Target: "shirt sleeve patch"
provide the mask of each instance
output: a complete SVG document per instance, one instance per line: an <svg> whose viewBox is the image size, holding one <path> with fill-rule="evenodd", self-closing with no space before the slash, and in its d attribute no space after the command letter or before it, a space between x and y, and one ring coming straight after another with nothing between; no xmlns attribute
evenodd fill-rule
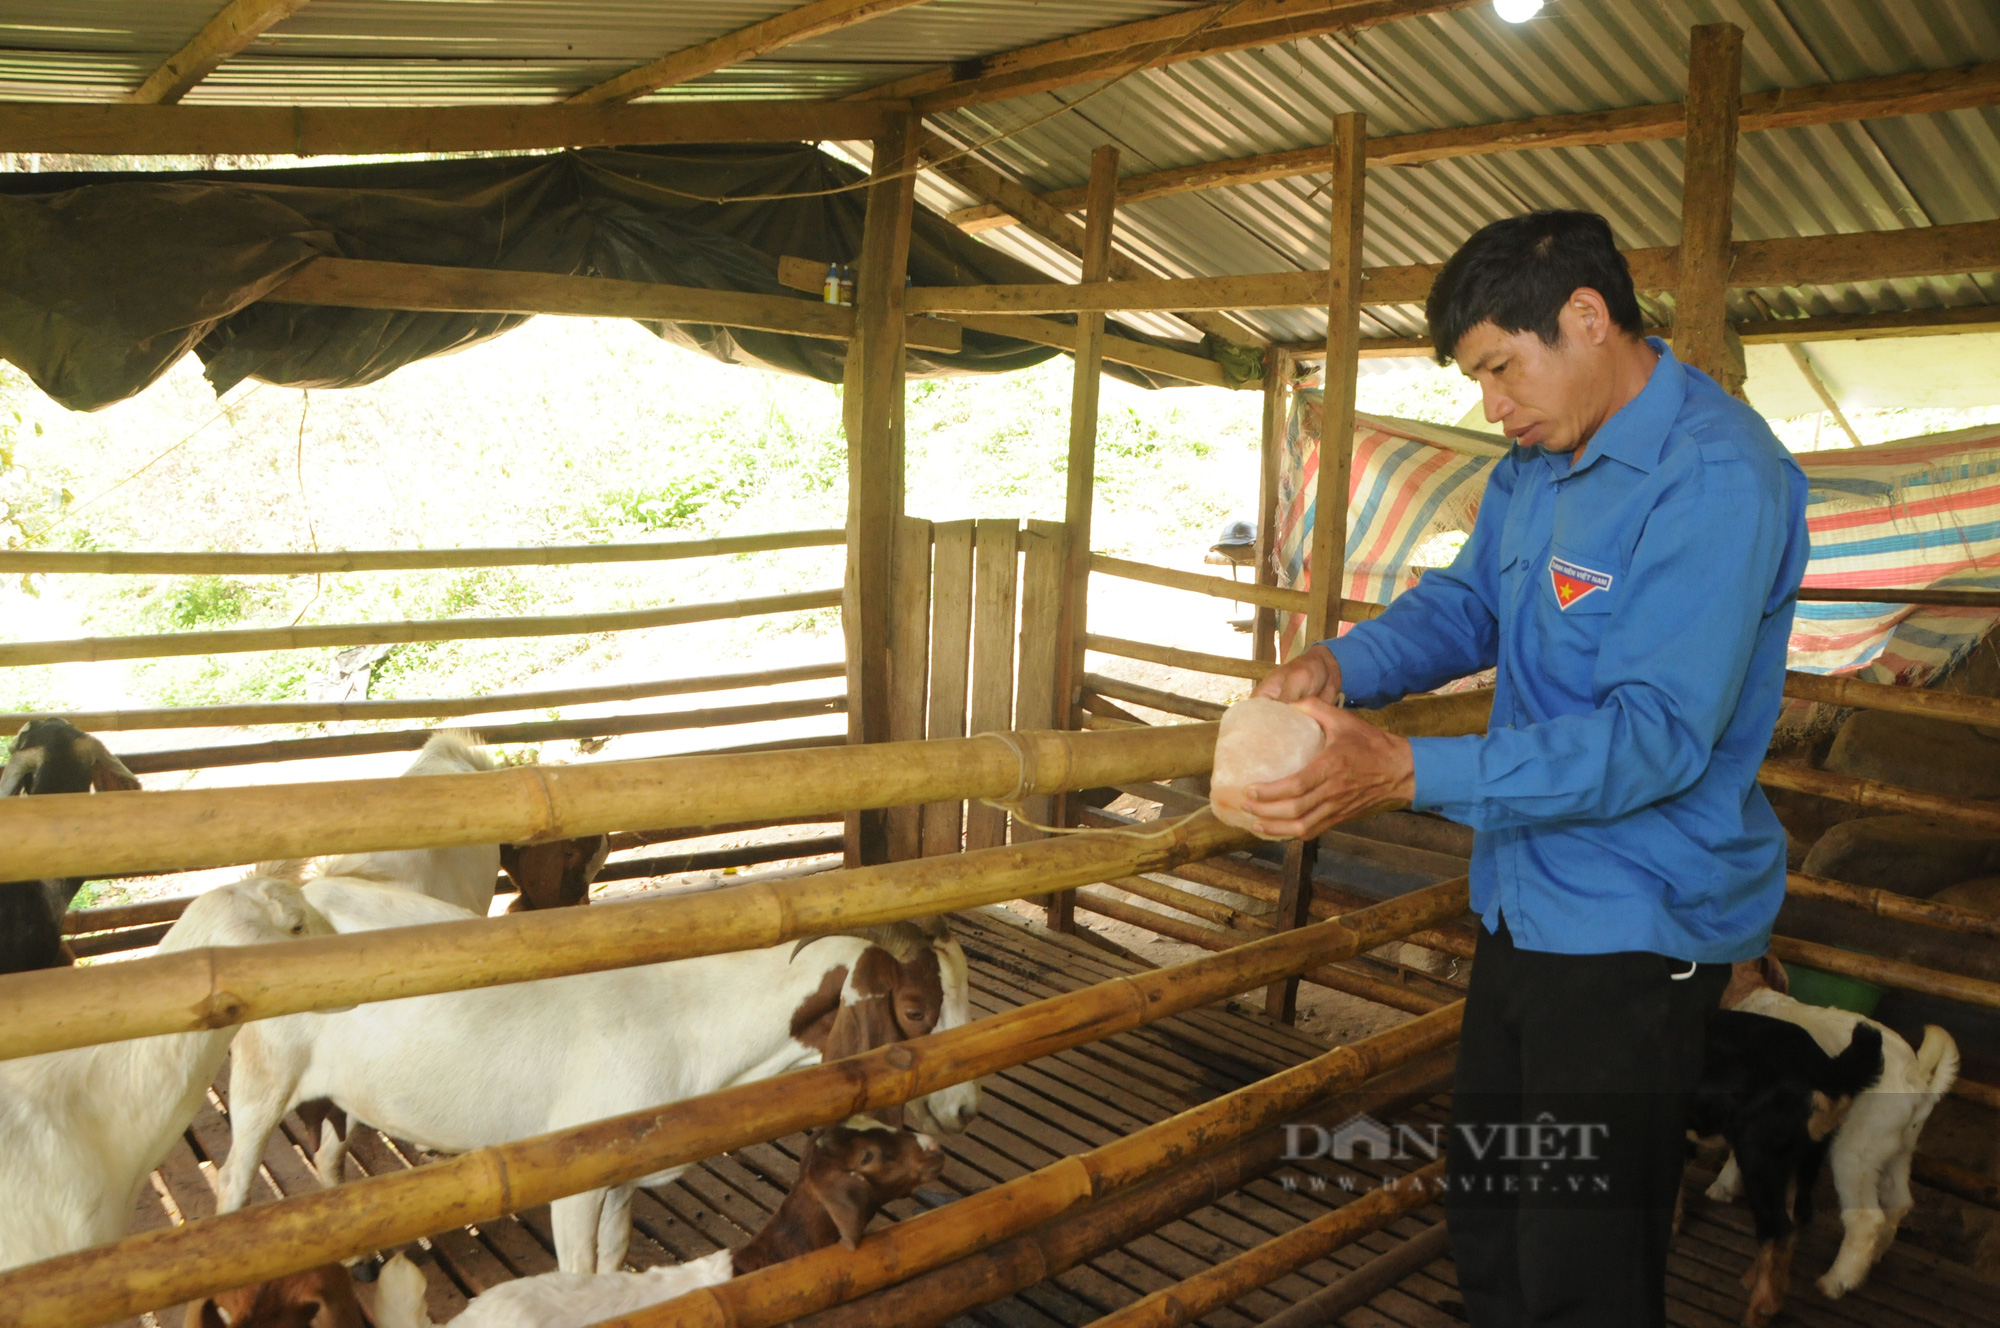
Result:
<svg viewBox="0 0 2000 1328"><path fill-rule="evenodd" d="M1609 590L1614 580L1613 575L1592 569L1559 557L1552 557L1549 566L1552 586L1560 608L1566 610L1579 600L1599 590Z"/></svg>

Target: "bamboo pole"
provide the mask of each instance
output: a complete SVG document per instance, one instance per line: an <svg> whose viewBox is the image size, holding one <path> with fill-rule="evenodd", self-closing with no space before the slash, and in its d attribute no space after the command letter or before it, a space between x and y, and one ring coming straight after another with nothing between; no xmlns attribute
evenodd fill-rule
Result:
<svg viewBox="0 0 2000 1328"><path fill-rule="evenodd" d="M1152 1022L1257 986L1289 968L1356 953L1466 907L1463 881L1419 892L1360 914L1173 967L1139 972L912 1041L686 1101L444 1159L431 1165L139 1235L0 1274L0 1297L12 1328L68 1328L107 1323L228 1287L269 1279L648 1174L861 1112L907 1101L969 1079ZM1043 1172L952 1204L943 1224L917 1219L898 1228L921 1239L969 1226L978 1245L1018 1231L1072 1203L1095 1180L1102 1190L1129 1184L1175 1162L1191 1146L1206 1147L1285 1117L1321 1094L1354 1084L1455 1037L1458 1012L1446 1010L1335 1052L1101 1149L1090 1162L1070 1158L1052 1170L1061 1193L1051 1196ZM892 1232L828 1260L788 1260L783 1284L825 1277L859 1295L852 1273L866 1266L878 1277ZM1083 836L994 849L997 854L1039 854ZM938 863L924 860L872 869L883 874ZM603 914L611 905L540 914ZM752 1296L771 1284L741 1279Z"/></svg>
<svg viewBox="0 0 2000 1328"><path fill-rule="evenodd" d="M1276 586L1277 507L1281 455L1288 426L1295 369L1295 359L1285 350L1274 345L1266 350L1260 437L1258 503L1254 547L1254 580L1258 585ZM1259 605L1254 608L1251 646L1254 659L1270 666L1276 663L1276 613L1271 607Z"/></svg>
<svg viewBox="0 0 2000 1328"><path fill-rule="evenodd" d="M18 713L9 717L10 723L59 718L89 732L208 727L250 727L266 725L478 716L823 680L844 676L844 664L824 663L742 673L655 680L626 684L448 698L347 702L284 702L121 710Z"/></svg>
<svg viewBox="0 0 2000 1328"><path fill-rule="evenodd" d="M839 822L840 816L832 814L771 818L733 822L618 832L610 835L609 850L614 853L657 844L765 829L798 825L822 825Z"/></svg>
<svg viewBox="0 0 2000 1328"><path fill-rule="evenodd" d="M1082 679L1083 687L1100 696L1198 720L1219 720L1228 707L1219 703L1204 701L1098 674L1086 673Z"/></svg>
<svg viewBox="0 0 2000 1328"><path fill-rule="evenodd" d="M1221 953L1244 943L1244 937L1123 903L1092 889L1076 891L1077 909L1154 932L1167 938ZM1322 965L1300 972L1299 979L1409 1013L1425 1014L1445 1003L1426 994L1332 965ZM1269 934L1274 930L1268 921L1239 922L1240 931ZM1132 888L1119 881L1120 888Z"/></svg>
<svg viewBox="0 0 2000 1328"><path fill-rule="evenodd" d="M65 916L62 929L64 935L77 935L135 927L144 924L176 920L195 896L182 896L123 905L69 911Z"/></svg>
<svg viewBox="0 0 2000 1328"><path fill-rule="evenodd" d="M795 1321L796 1328L935 1328L967 1310L1054 1277L1088 1259L1121 1246L1191 1212L1214 1203L1283 1164L1285 1131L1272 1129L1171 1169L1163 1176L968 1257L860 1299ZM1450 1085L1454 1052L1447 1049L1410 1062L1372 1081L1365 1090L1337 1096L1302 1117L1305 1122L1334 1125L1362 1113L1381 1119Z"/></svg>
<svg viewBox="0 0 2000 1328"><path fill-rule="evenodd" d="M2000 699L1920 688L1866 682L1853 678L1786 672L1783 694L1790 698L1843 707L1881 710L1979 726L2000 726Z"/></svg>
<svg viewBox="0 0 2000 1328"><path fill-rule="evenodd" d="M1213 755L1214 726L1183 725L1107 734L1041 733L827 749L515 767L476 774L102 795L58 795L0 800L0 880L182 870L330 853L541 841L669 823L697 808L705 820L730 821L806 815L959 797L998 798L1014 793L1026 772L1029 794L1204 773Z"/></svg>
<svg viewBox="0 0 2000 1328"><path fill-rule="evenodd" d="M1923 792L1861 778L1846 776L1781 762L1766 761L1760 766L1758 781L1765 785L1834 799L1855 805L1927 816L2000 834L2000 804Z"/></svg>
<svg viewBox="0 0 2000 1328"><path fill-rule="evenodd" d="M1276 870L1249 868L1239 859L1194 860L1171 869L1173 874L1187 880L1232 891L1263 902L1277 903L1281 897L1282 878ZM1475 952L1477 932L1473 924L1454 922L1417 932L1403 939L1460 959L1471 959ZM1322 921L1372 906L1373 901L1316 883L1309 916Z"/></svg>
<svg viewBox="0 0 2000 1328"><path fill-rule="evenodd" d="M0 549L0 574L235 575L307 575L342 572L457 569L487 567L559 566L682 559L842 544L845 532L827 529L686 540L517 547L301 552L87 552Z"/></svg>
<svg viewBox="0 0 2000 1328"><path fill-rule="evenodd" d="M171 923L161 922L117 931L100 933L95 935L75 937L68 942L72 954L79 959L149 947L157 944L171 927Z"/></svg>
<svg viewBox="0 0 2000 1328"><path fill-rule="evenodd" d="M1386 1226L1435 1201L1445 1186L1445 1160L1440 1158L1341 1207L1096 1320L1097 1328L1181 1328L1257 1289Z"/></svg>
<svg viewBox="0 0 2000 1328"><path fill-rule="evenodd" d="M2000 1111L2000 1087L1966 1079L1961 1077L1954 1082L1951 1093L1993 1110Z"/></svg>
<svg viewBox="0 0 2000 1328"><path fill-rule="evenodd" d="M1276 667L1272 662L1241 659L1090 633L1086 638L1086 647L1096 652L1184 669L1259 681Z"/></svg>
<svg viewBox="0 0 2000 1328"><path fill-rule="evenodd" d="M751 705L480 726L479 741L488 744L548 742L747 724L844 713L848 698L837 695ZM140 752L121 758L133 773L140 774L420 750L436 731L425 728Z"/></svg>
<svg viewBox="0 0 2000 1328"><path fill-rule="evenodd" d="M1364 220L1366 116L1352 112L1335 115L1331 128L1331 168L1327 189L1330 223L1327 293L1328 342L1324 378L1322 424L1315 484L1314 519L1307 551L1306 625L1302 639L1307 645L1336 636L1339 621L1352 621L1342 597L1348 529L1358 355Z"/></svg>
<svg viewBox="0 0 2000 1328"><path fill-rule="evenodd" d="M1685 363L1706 373L1731 394L1740 394L1745 374L1741 345L1731 343L1727 306L1733 255L1731 240L1742 68L1743 30L1726 22L1693 27L1690 44L1683 165L1682 217L1673 327L1674 352Z"/></svg>
<svg viewBox="0 0 2000 1328"><path fill-rule="evenodd" d="M825 1248L653 1307L604 1321L597 1328L770 1328L975 1252L1065 1212L1144 1181L1195 1156L1291 1118L1325 1094L1349 1089L1382 1071L1456 1040L1462 1007L1454 1005L1308 1061L1124 1137L959 1200L946 1208L903 1221L861 1243L856 1249ZM1167 968L1145 978L1174 973Z"/></svg>
<svg viewBox="0 0 2000 1328"><path fill-rule="evenodd" d="M710 849L678 854L656 855L608 863L598 871L594 879L599 882L639 879L753 865L842 853L844 845L844 833L786 841L775 841L729 848Z"/></svg>
<svg viewBox="0 0 2000 1328"><path fill-rule="evenodd" d="M0 976L0 1059L135 1037L218 1027L288 1013L523 981L773 945L789 939L1020 897L1039 881L1079 884L1163 868L1182 858L1225 851L1251 842L1248 835L1204 816L1148 834L1088 834L820 876L654 898L256 946L191 949L102 970L49 970Z"/></svg>
<svg viewBox="0 0 2000 1328"><path fill-rule="evenodd" d="M1879 916L1987 938L2000 939L2000 915L1908 896L1877 888L1866 887L1790 871L1787 875L1787 893L1795 897L1824 900L1850 906Z"/></svg>
<svg viewBox="0 0 2000 1328"><path fill-rule="evenodd" d="M1976 1006L2000 1010L2000 983L1959 975L1784 936L1772 936L1769 951L1779 959L1866 981Z"/></svg>
<svg viewBox="0 0 2000 1328"><path fill-rule="evenodd" d="M1438 1259L1448 1257L1451 1247L1450 1231L1442 1221L1411 1238L1402 1240L1391 1250L1376 1257L1324 1288L1264 1321L1262 1328L1319 1328L1336 1323L1343 1314L1360 1307Z"/></svg>
<svg viewBox="0 0 2000 1328"><path fill-rule="evenodd" d="M563 615L524 615L206 631L0 644L0 667L338 647L374 644L499 639L624 631L839 607L840 591L825 590L639 610Z"/></svg>
<svg viewBox="0 0 2000 1328"><path fill-rule="evenodd" d="M1145 877L1131 876L1112 879L1107 884L1223 927L1241 926L1241 920L1258 916L1205 896L1197 895Z"/></svg>
<svg viewBox="0 0 2000 1328"><path fill-rule="evenodd" d="M1298 613L1306 612L1308 597L1306 592L1250 583L1242 583L1221 577L1157 567L1094 552L1088 558L1091 573L1105 575ZM1363 621L1380 615L1386 608L1370 602L1343 599L1340 604L1342 621Z"/></svg>
<svg viewBox="0 0 2000 1328"><path fill-rule="evenodd" d="M2000 1211L2000 1181L1954 1162L1918 1151L1911 1158L1910 1175L1912 1179L1965 1201Z"/></svg>
<svg viewBox="0 0 2000 1328"><path fill-rule="evenodd" d="M1879 603L1950 607L2000 609L2000 591L1921 588L1823 588L1805 587L1800 590L1798 597L1801 602Z"/></svg>

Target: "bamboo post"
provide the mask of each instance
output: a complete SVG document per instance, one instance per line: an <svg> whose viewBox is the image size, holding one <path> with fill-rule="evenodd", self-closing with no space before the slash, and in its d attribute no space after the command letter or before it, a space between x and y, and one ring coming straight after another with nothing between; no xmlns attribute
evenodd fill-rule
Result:
<svg viewBox="0 0 2000 1328"><path fill-rule="evenodd" d="M935 1270L870 1295L795 1321L798 1328L935 1328L962 1313L1048 1279L1227 1196L1283 1164L1284 1131L1274 1130L1252 1137L1172 1169L1163 1176ZM1335 1097L1302 1118L1308 1123L1336 1125L1361 1113L1381 1119L1450 1085L1453 1053L1448 1050L1417 1059L1371 1081L1364 1090Z"/></svg>
<svg viewBox="0 0 2000 1328"><path fill-rule="evenodd" d="M1330 214L1330 266L1328 276L1328 336L1324 380L1324 404L1310 548L1305 644L1333 637L1342 618L1345 554L1347 535L1355 389L1360 345L1360 307L1364 221L1366 116L1346 112L1333 118L1328 193Z"/></svg>
<svg viewBox="0 0 2000 1328"><path fill-rule="evenodd" d="M1295 361L1289 352L1275 346L1266 349L1264 374L1254 580L1259 585L1276 586L1277 505L1280 470L1288 421ZM1276 662L1276 612L1268 606L1256 605L1254 613L1252 640L1252 659L1269 665Z"/></svg>
<svg viewBox="0 0 2000 1328"><path fill-rule="evenodd" d="M890 709L888 739L892 741L918 741L925 736L930 618L932 524L916 517L897 516L892 565L892 599L890 621ZM888 860L899 861L921 856L921 806L911 805L889 809L887 814Z"/></svg>
<svg viewBox="0 0 2000 1328"><path fill-rule="evenodd" d="M1308 923L1319 847L1315 839L1289 841L1286 845L1280 897L1271 921L1280 931L1299 927ZM1266 1015L1286 1025L1296 1023L1298 983L1296 977L1288 977L1271 985L1265 992Z"/></svg>
<svg viewBox="0 0 2000 1328"><path fill-rule="evenodd" d="M1701 25L1692 29L1683 161L1682 233L1678 251L1679 277L1675 290L1674 342L1676 357L1708 374L1733 395L1741 392L1745 374L1741 346L1731 335L1726 304L1732 264L1731 238L1742 66L1742 31L1731 23Z"/></svg>
<svg viewBox="0 0 2000 1328"><path fill-rule="evenodd" d="M959 1082L1133 1028L1267 982L1290 967L1348 956L1465 909L1467 888L1459 882L1413 893L1364 912L1174 967L1135 973L926 1037L686 1101L448 1158L427 1166L147 1233L0 1274L0 1297L15 1328L65 1328L109 1322L220 1289L273 1278L653 1172L926 1094ZM982 1193L864 1241L858 1250L828 1249L734 1281L746 1328L773 1308L793 1317L901 1276L1015 1233L1096 1194L1138 1183L1185 1157L1284 1120L1325 1093L1347 1088L1454 1039L1458 1011L1444 1010L1331 1053L1087 1154ZM707 1302L685 1298L646 1313L658 1322ZM893 863L880 871L963 868L964 857L948 863ZM1059 847L1071 838L1000 849L1018 855Z"/></svg>
<svg viewBox="0 0 2000 1328"><path fill-rule="evenodd" d="M587 909L562 909L257 946L185 950L103 969L50 970L0 976L0 1059L142 1036L192 1031L307 1010L525 981L774 945L789 939L1015 898L1051 888L1158 869L1184 855L1206 856L1249 844L1248 836L1204 817L1148 835L1081 834L937 860L927 859L665 897L600 902Z"/></svg>
<svg viewBox="0 0 2000 1328"><path fill-rule="evenodd" d="M974 522L965 519L933 526L934 559L933 616L930 667L930 703L926 730L932 740L965 737L970 669L970 638L972 617ZM962 851L964 804L960 801L926 803L921 814L923 855L931 856Z"/></svg>
<svg viewBox="0 0 2000 1328"><path fill-rule="evenodd" d="M853 335L846 363L844 397L848 458L847 572L843 608L849 675L849 738L856 743L884 743L890 734L892 551L902 489L903 458L898 450L904 399L905 278L913 211L918 126L914 115L894 118L876 141L857 278ZM859 811L849 817L849 865L885 861L888 853L886 817L875 811Z"/></svg>
<svg viewBox="0 0 2000 1328"><path fill-rule="evenodd" d="M1147 1180L1194 1157L1289 1119L1328 1093L1350 1089L1386 1069L1456 1040L1462 1007L1454 1005L1333 1051L1101 1146L959 1200L948 1207L903 1221L861 1243L856 1249L825 1248L650 1308L605 1321L600 1328L770 1328L975 1252L1066 1212Z"/></svg>
<svg viewBox="0 0 2000 1328"><path fill-rule="evenodd" d="M1246 1295L1435 1201L1445 1186L1445 1160L1440 1158L1329 1213L1145 1297L1094 1322L1102 1328L1179 1328Z"/></svg>
<svg viewBox="0 0 2000 1328"><path fill-rule="evenodd" d="M1018 728L1061 728L1069 722L1068 706L1059 704L1058 677L1062 669L1062 622L1064 578L1067 564L1067 531L1061 523L1029 519L1020 537L1023 549L1017 683L1014 724ZM1042 898L1051 928L1073 932L1073 898L1068 891ZM1034 797L1022 805L1028 820L1045 825L1054 823L1056 798ZM1016 843L1041 837L1043 832L1017 817L1011 827Z"/></svg>
<svg viewBox="0 0 2000 1328"><path fill-rule="evenodd" d="M1016 520L981 519L975 525L972 661L968 724L973 734L1013 730L1014 674L1019 532ZM967 849L989 847L1006 842L1007 814L995 807L976 802L966 807L965 842Z"/></svg>

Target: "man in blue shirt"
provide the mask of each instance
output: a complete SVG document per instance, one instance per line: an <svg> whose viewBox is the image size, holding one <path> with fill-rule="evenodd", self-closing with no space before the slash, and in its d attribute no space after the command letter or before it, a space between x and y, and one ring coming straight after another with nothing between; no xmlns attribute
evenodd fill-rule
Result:
<svg viewBox="0 0 2000 1328"><path fill-rule="evenodd" d="M1628 268L1601 216L1547 211L1498 222L1476 233L1440 271L1427 305L1437 355L1481 384L1486 413L1516 445L1494 468L1471 538L1451 567L1431 570L1380 617L1308 650L1260 683L1258 694L1303 704L1328 733L1327 752L1298 775L1262 786L1247 803L1268 833L1307 836L1392 800L1439 812L1476 829L1470 897L1483 926L1468 994L1454 1098L1449 1211L1459 1278L1474 1328L1559 1324L1611 1328L1664 1323L1664 1263L1684 1153L1683 1116L1700 1069L1704 1020L1716 1006L1731 963L1763 953L1784 892L1785 836L1755 778L1778 712L1793 608L1807 556L1804 475L1757 414L1645 335ZM1400 739L1340 711L1342 701L1375 706L1496 666L1492 724L1483 737Z"/></svg>

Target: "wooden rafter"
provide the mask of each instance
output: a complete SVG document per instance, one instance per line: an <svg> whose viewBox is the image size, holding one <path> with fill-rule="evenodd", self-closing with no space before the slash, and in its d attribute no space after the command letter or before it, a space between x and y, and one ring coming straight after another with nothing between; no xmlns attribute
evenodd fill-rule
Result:
<svg viewBox="0 0 2000 1328"><path fill-rule="evenodd" d="M821 35L926 2L922 0L817 0L750 26L673 53L567 97L568 104L596 104L624 102Z"/></svg>
<svg viewBox="0 0 2000 1328"><path fill-rule="evenodd" d="M56 152L123 155L184 154L295 155L518 150L600 145L870 139L878 134L888 119L909 109L897 103L690 101L627 106L514 105L405 107L181 106L0 103L0 152Z"/></svg>
<svg viewBox="0 0 2000 1328"><path fill-rule="evenodd" d="M1967 67L1926 71L1746 95L1741 100L1739 131L1747 132L1979 108L2000 103L2000 60ZM1682 104L1678 102L1375 137L1368 142L1369 167L1406 166L1450 158L1540 148L1594 146L1679 138L1686 132ZM1119 206L1168 196L1327 172L1331 162L1327 147L1315 146L1132 175L1119 182ZM1017 223L1003 208L990 204L953 213L951 219L969 232ZM1082 205L1081 187L1038 195L1041 201L1065 213Z"/></svg>
<svg viewBox="0 0 2000 1328"><path fill-rule="evenodd" d="M975 197L990 200L1018 215L1033 233L1080 259L1084 251L1084 228L1059 211L1042 203L1024 186L977 157L957 155L959 149L934 134L924 134L921 150L927 166ZM1199 311L1173 311L1180 319L1196 329L1232 343L1262 345L1262 338L1221 314ZM1110 257L1112 278L1121 281L1156 279L1159 272L1114 250Z"/></svg>
<svg viewBox="0 0 2000 1328"><path fill-rule="evenodd" d="M1733 288L1827 285L1933 275L2000 271L2000 220L1898 230L1733 243L1729 285ZM1098 309L1114 311L1286 308L1318 306L1328 299L1326 271L1292 271L1213 277L1118 282L1092 287L1063 284L915 288L908 305L912 312L1045 314ZM1421 304L1439 267L1435 264L1365 270L1362 305ZM1635 284L1640 291L1671 291L1678 278L1678 249L1666 247L1625 251Z"/></svg>
<svg viewBox="0 0 2000 1328"><path fill-rule="evenodd" d="M178 102L185 94L227 60L241 51L264 32L304 7L310 0L232 0L185 46L166 59L127 99L137 104L169 104Z"/></svg>
<svg viewBox="0 0 2000 1328"><path fill-rule="evenodd" d="M860 94L863 98L910 98L926 113L1099 80L1135 68L1158 67L1204 56L1362 28L1394 20L1469 7L1484 0L1228 0L1157 18L1092 31L979 59L972 77L962 76L963 64L927 71Z"/></svg>

